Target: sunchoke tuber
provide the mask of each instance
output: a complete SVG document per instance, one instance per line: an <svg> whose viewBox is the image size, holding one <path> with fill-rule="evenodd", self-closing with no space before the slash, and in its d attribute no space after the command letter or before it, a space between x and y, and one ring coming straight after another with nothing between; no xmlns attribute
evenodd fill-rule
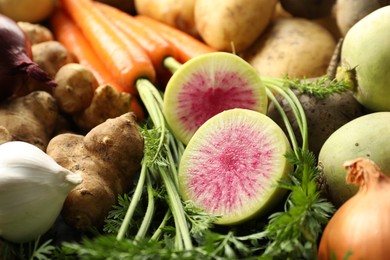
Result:
<svg viewBox="0 0 390 260"><path fill-rule="evenodd" d="M32 23L20 21L16 23L18 24L18 26L24 31L27 37L32 45L43 42L47 41L51 41L55 39L51 31L46 27L40 24L36 23Z"/></svg>
<svg viewBox="0 0 390 260"><path fill-rule="evenodd" d="M67 114L72 114L79 113L83 111L90 106L95 90L98 86L98 82L91 71L83 65L76 63L68 63L61 67L58 71L55 76L55 80L58 85L53 91L53 95L58 102L59 110Z"/></svg>
<svg viewBox="0 0 390 260"><path fill-rule="evenodd" d="M133 113L127 113L118 117L109 119L94 128L85 135L66 133L55 136L50 142L47 148L47 153L59 163L63 167L80 174L83 178L83 183L74 188L69 194L64 204L62 212L62 217L67 224L78 230L86 230L92 227L101 227L108 213L116 202L119 194L123 194L129 191L133 184L133 179L140 168L143 155L144 144L143 137L137 124Z"/></svg>
<svg viewBox="0 0 390 260"><path fill-rule="evenodd" d="M126 113L131 112L131 99L134 98L131 94L124 92L120 92L115 89L110 85L105 85L99 85L93 94L92 100L89 106L83 111L79 113L72 115L72 118L75 123L80 129L81 131L88 132L94 127L102 123L110 118L114 118Z"/></svg>
<svg viewBox="0 0 390 260"><path fill-rule="evenodd" d="M28 95L3 101L0 105L0 144L9 141L24 141L32 144L45 151L47 145L53 134L56 124L58 116L58 110L56 101L49 93L42 91L35 91L28 94Z"/></svg>

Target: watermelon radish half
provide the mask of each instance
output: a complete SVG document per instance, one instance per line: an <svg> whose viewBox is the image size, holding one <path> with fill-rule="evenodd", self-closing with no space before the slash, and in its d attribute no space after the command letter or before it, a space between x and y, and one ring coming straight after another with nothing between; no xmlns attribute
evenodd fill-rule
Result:
<svg viewBox="0 0 390 260"><path fill-rule="evenodd" d="M292 170L292 166L287 160L285 156L291 149L290 144L285 134L277 124L264 114L252 110L236 108L224 111L207 120L195 133L189 142L182 156L179 167L179 190L184 200L190 200L197 207L212 215L220 216L215 224L227 225L240 223L261 214L270 209L274 203L278 203L285 196L285 191L276 186L277 182Z"/></svg>
<svg viewBox="0 0 390 260"><path fill-rule="evenodd" d="M167 84L164 95L164 112L167 122L176 138L186 145L194 133L206 120L219 113L225 110L235 108L243 108L265 113L267 108L268 100L266 95L265 88L256 70L248 63L237 55L225 52L215 52L201 55L194 58L182 65L172 76Z"/></svg>

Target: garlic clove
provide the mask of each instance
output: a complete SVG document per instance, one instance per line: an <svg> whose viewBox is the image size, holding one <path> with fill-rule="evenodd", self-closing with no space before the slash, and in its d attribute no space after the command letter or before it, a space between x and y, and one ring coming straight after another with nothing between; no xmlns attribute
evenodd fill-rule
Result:
<svg viewBox="0 0 390 260"><path fill-rule="evenodd" d="M59 215L66 197L70 190L82 182L82 178L79 174L71 172L58 164L46 153L35 146L26 142L12 141L0 145L0 236L9 241L19 243L33 240L47 232L54 223Z"/></svg>

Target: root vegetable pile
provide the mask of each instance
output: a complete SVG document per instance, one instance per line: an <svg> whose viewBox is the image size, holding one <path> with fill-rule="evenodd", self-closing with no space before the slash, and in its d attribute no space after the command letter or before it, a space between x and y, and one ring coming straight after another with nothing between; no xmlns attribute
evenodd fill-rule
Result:
<svg viewBox="0 0 390 260"><path fill-rule="evenodd" d="M367 253L357 237L336 243L332 236L348 238L348 230L336 228L342 217L350 213L346 208L360 198L363 202L369 195L345 182L346 175L351 180L372 182L372 178L360 173L381 168L380 180L389 174L389 89L388 84L390 48L386 48L390 30L389 1L370 2L343 0L305 1L285 0L259 1L219 0L211 1L133 0L128 1L78 0L40 0L40 8L25 8L33 1L23 0L17 5L8 0L0 0L1 73L0 78L0 142L4 156L0 181L0 259L136 259L140 258L181 259L332 259L334 253L338 258L348 256L347 246L354 250L351 257ZM25 160L12 143L36 148L40 155L32 160ZM50 176L47 183L34 165L45 158L54 163L41 164ZM56 204L39 217L35 217L49 199ZM383 229L378 229L370 241L387 236ZM379 209L365 216L380 221ZM341 167L346 160L354 175ZM55 196L48 198L43 195L48 191ZM376 245L375 255L383 249Z"/></svg>

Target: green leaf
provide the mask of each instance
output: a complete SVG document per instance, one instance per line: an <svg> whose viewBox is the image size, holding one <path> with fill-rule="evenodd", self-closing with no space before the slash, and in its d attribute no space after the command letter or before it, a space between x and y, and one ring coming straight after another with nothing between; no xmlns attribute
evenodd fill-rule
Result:
<svg viewBox="0 0 390 260"><path fill-rule="evenodd" d="M50 256L53 252L55 249L55 248L52 244L51 246L52 239L48 240L35 249L33 253L30 258L30 260L47 260L51 259ZM35 241L36 246L37 245L39 241L39 239Z"/></svg>
<svg viewBox="0 0 390 260"><path fill-rule="evenodd" d="M291 88L296 89L301 93L314 96L319 99L323 99L333 94L342 93L346 91L351 88L351 84L346 81L335 79L331 79L327 74L321 77L314 80L302 79L304 80L296 79L294 80L286 79L286 82Z"/></svg>

